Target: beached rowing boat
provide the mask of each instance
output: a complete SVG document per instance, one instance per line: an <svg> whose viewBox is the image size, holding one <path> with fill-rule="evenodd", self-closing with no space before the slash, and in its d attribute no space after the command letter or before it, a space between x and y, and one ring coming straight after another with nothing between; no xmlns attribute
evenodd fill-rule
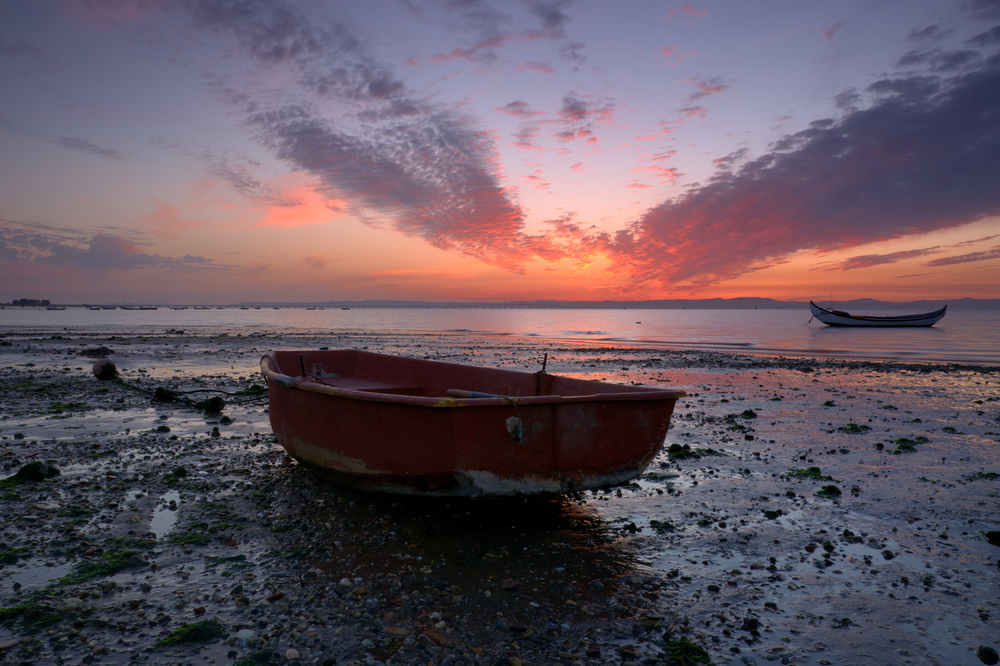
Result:
<svg viewBox="0 0 1000 666"><path fill-rule="evenodd" d="M639 476L662 448L676 400L686 394L680 390L622 385L563 377L542 371L531 373L407 358L352 350L328 351L273 351L262 357L261 368L268 384L270 424L279 441L295 459L347 486L372 491L418 495L487 497L571 492L623 483Z"/></svg>
<svg viewBox="0 0 1000 666"><path fill-rule="evenodd" d="M830 326L841 327L927 327L932 326L945 316L947 306L929 313L895 316L860 316L837 310L827 310L810 301L811 312L816 319Z"/></svg>

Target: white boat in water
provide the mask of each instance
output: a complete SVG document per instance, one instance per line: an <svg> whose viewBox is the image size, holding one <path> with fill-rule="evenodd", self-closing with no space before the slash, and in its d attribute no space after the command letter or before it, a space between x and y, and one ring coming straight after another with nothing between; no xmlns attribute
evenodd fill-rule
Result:
<svg viewBox="0 0 1000 666"><path fill-rule="evenodd" d="M945 316L947 305L933 312L918 314L895 316L874 316L854 315L838 310L827 310L810 301L811 312L814 317L825 324L836 327L927 327L932 326Z"/></svg>

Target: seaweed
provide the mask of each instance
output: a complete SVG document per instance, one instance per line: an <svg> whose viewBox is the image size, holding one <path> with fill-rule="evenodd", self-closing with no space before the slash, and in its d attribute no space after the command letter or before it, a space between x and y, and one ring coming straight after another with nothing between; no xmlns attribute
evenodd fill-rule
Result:
<svg viewBox="0 0 1000 666"><path fill-rule="evenodd" d="M868 426L863 424L860 425L852 422L840 427L836 429L840 432L847 434L863 434L868 432L872 429Z"/></svg>
<svg viewBox="0 0 1000 666"><path fill-rule="evenodd" d="M662 534L676 531L678 528L669 521L659 521L654 519L649 522L650 526L658 533Z"/></svg>
<svg viewBox="0 0 1000 666"><path fill-rule="evenodd" d="M810 479L818 481L835 481L835 478L823 474L821 470L818 466L813 466L804 469L800 468L790 468L787 474L790 477L804 479Z"/></svg>
<svg viewBox="0 0 1000 666"><path fill-rule="evenodd" d="M669 666L693 664L704 664L708 666L715 666L706 649L691 641L666 638L662 641L654 641L654 643L661 647L666 658L665 665Z"/></svg>
<svg viewBox="0 0 1000 666"><path fill-rule="evenodd" d="M74 572L59 579L59 583L66 585L73 585L80 584L95 578L112 576L126 569L148 566L149 563L141 558L136 551L112 549L107 551L97 558L86 560L79 565Z"/></svg>
<svg viewBox="0 0 1000 666"><path fill-rule="evenodd" d="M271 650L266 648L251 653L234 662L233 666L264 666L271 663L275 653Z"/></svg>
<svg viewBox="0 0 1000 666"><path fill-rule="evenodd" d="M914 439L904 438L895 439L896 448L891 452L892 454L911 453L916 452L916 445L926 443L930 441L927 437L919 436Z"/></svg>
<svg viewBox="0 0 1000 666"><path fill-rule="evenodd" d="M225 636L226 630L219 621L214 618L184 625L173 631L169 635L153 644L154 649L164 647L196 642L205 642Z"/></svg>
<svg viewBox="0 0 1000 666"><path fill-rule="evenodd" d="M20 559L27 559L32 555L32 551L28 547L20 546L21 547L7 548L0 549L0 564L6 565L11 564L15 564Z"/></svg>

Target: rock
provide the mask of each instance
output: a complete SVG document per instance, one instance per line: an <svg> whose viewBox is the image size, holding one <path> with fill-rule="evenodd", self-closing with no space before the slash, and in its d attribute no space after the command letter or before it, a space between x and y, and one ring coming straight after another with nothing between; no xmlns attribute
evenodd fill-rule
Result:
<svg viewBox="0 0 1000 666"><path fill-rule="evenodd" d="M436 645L441 646L448 644L450 640L447 636L436 630L429 627L424 627L423 632L430 641Z"/></svg>
<svg viewBox="0 0 1000 666"><path fill-rule="evenodd" d="M84 602L81 598L72 597L65 600L57 607L57 611L61 613L77 612L83 609Z"/></svg>
<svg viewBox="0 0 1000 666"><path fill-rule="evenodd" d="M286 660L291 661L297 659L301 656L299 655L298 651L293 648L287 648L285 655Z"/></svg>
<svg viewBox="0 0 1000 666"><path fill-rule="evenodd" d="M61 474L61 470L57 467L40 461L35 461L21 466L15 476L18 481L24 481L39 482Z"/></svg>
<svg viewBox="0 0 1000 666"><path fill-rule="evenodd" d="M384 633L392 637L397 638L403 638L412 634L413 632L404 628L395 626L389 626L384 629Z"/></svg>
<svg viewBox="0 0 1000 666"><path fill-rule="evenodd" d="M133 554L129 559L126 564L126 568L138 568L142 567L149 566L149 562L143 559L139 555Z"/></svg>
<svg viewBox="0 0 1000 666"><path fill-rule="evenodd" d="M98 359L93 365L92 371L95 377L99 380L103 381L112 380L118 377L118 371L116 365L111 361L107 359Z"/></svg>
<svg viewBox="0 0 1000 666"><path fill-rule="evenodd" d="M1000 546L1000 531L986 531L985 534L987 541L992 545L996 546Z"/></svg>
<svg viewBox="0 0 1000 666"><path fill-rule="evenodd" d="M204 411L208 413L221 413L225 406L225 402L223 398L217 396L213 396L205 400L203 404Z"/></svg>
<svg viewBox="0 0 1000 666"><path fill-rule="evenodd" d="M989 666L996 664L1000 661L1000 656L995 648L984 645L979 645L976 649L976 654L983 663Z"/></svg>

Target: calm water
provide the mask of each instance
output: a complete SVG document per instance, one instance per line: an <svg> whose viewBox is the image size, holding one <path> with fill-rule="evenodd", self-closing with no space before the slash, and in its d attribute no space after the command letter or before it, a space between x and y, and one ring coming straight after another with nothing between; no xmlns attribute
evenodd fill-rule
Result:
<svg viewBox="0 0 1000 666"><path fill-rule="evenodd" d="M98 331L161 331L168 328L225 330L231 333L313 331L455 332L539 338L595 344L640 346L660 349L721 351L747 354L905 360L909 361L1000 364L1000 312L952 311L933 328L905 329L834 329L810 320L809 310L516 309L404 308L369 308L309 310L302 308L172 310L166 307L145 311L70 309L58 310L8 308L0 310L0 332L18 332L37 327L60 327Z"/></svg>

